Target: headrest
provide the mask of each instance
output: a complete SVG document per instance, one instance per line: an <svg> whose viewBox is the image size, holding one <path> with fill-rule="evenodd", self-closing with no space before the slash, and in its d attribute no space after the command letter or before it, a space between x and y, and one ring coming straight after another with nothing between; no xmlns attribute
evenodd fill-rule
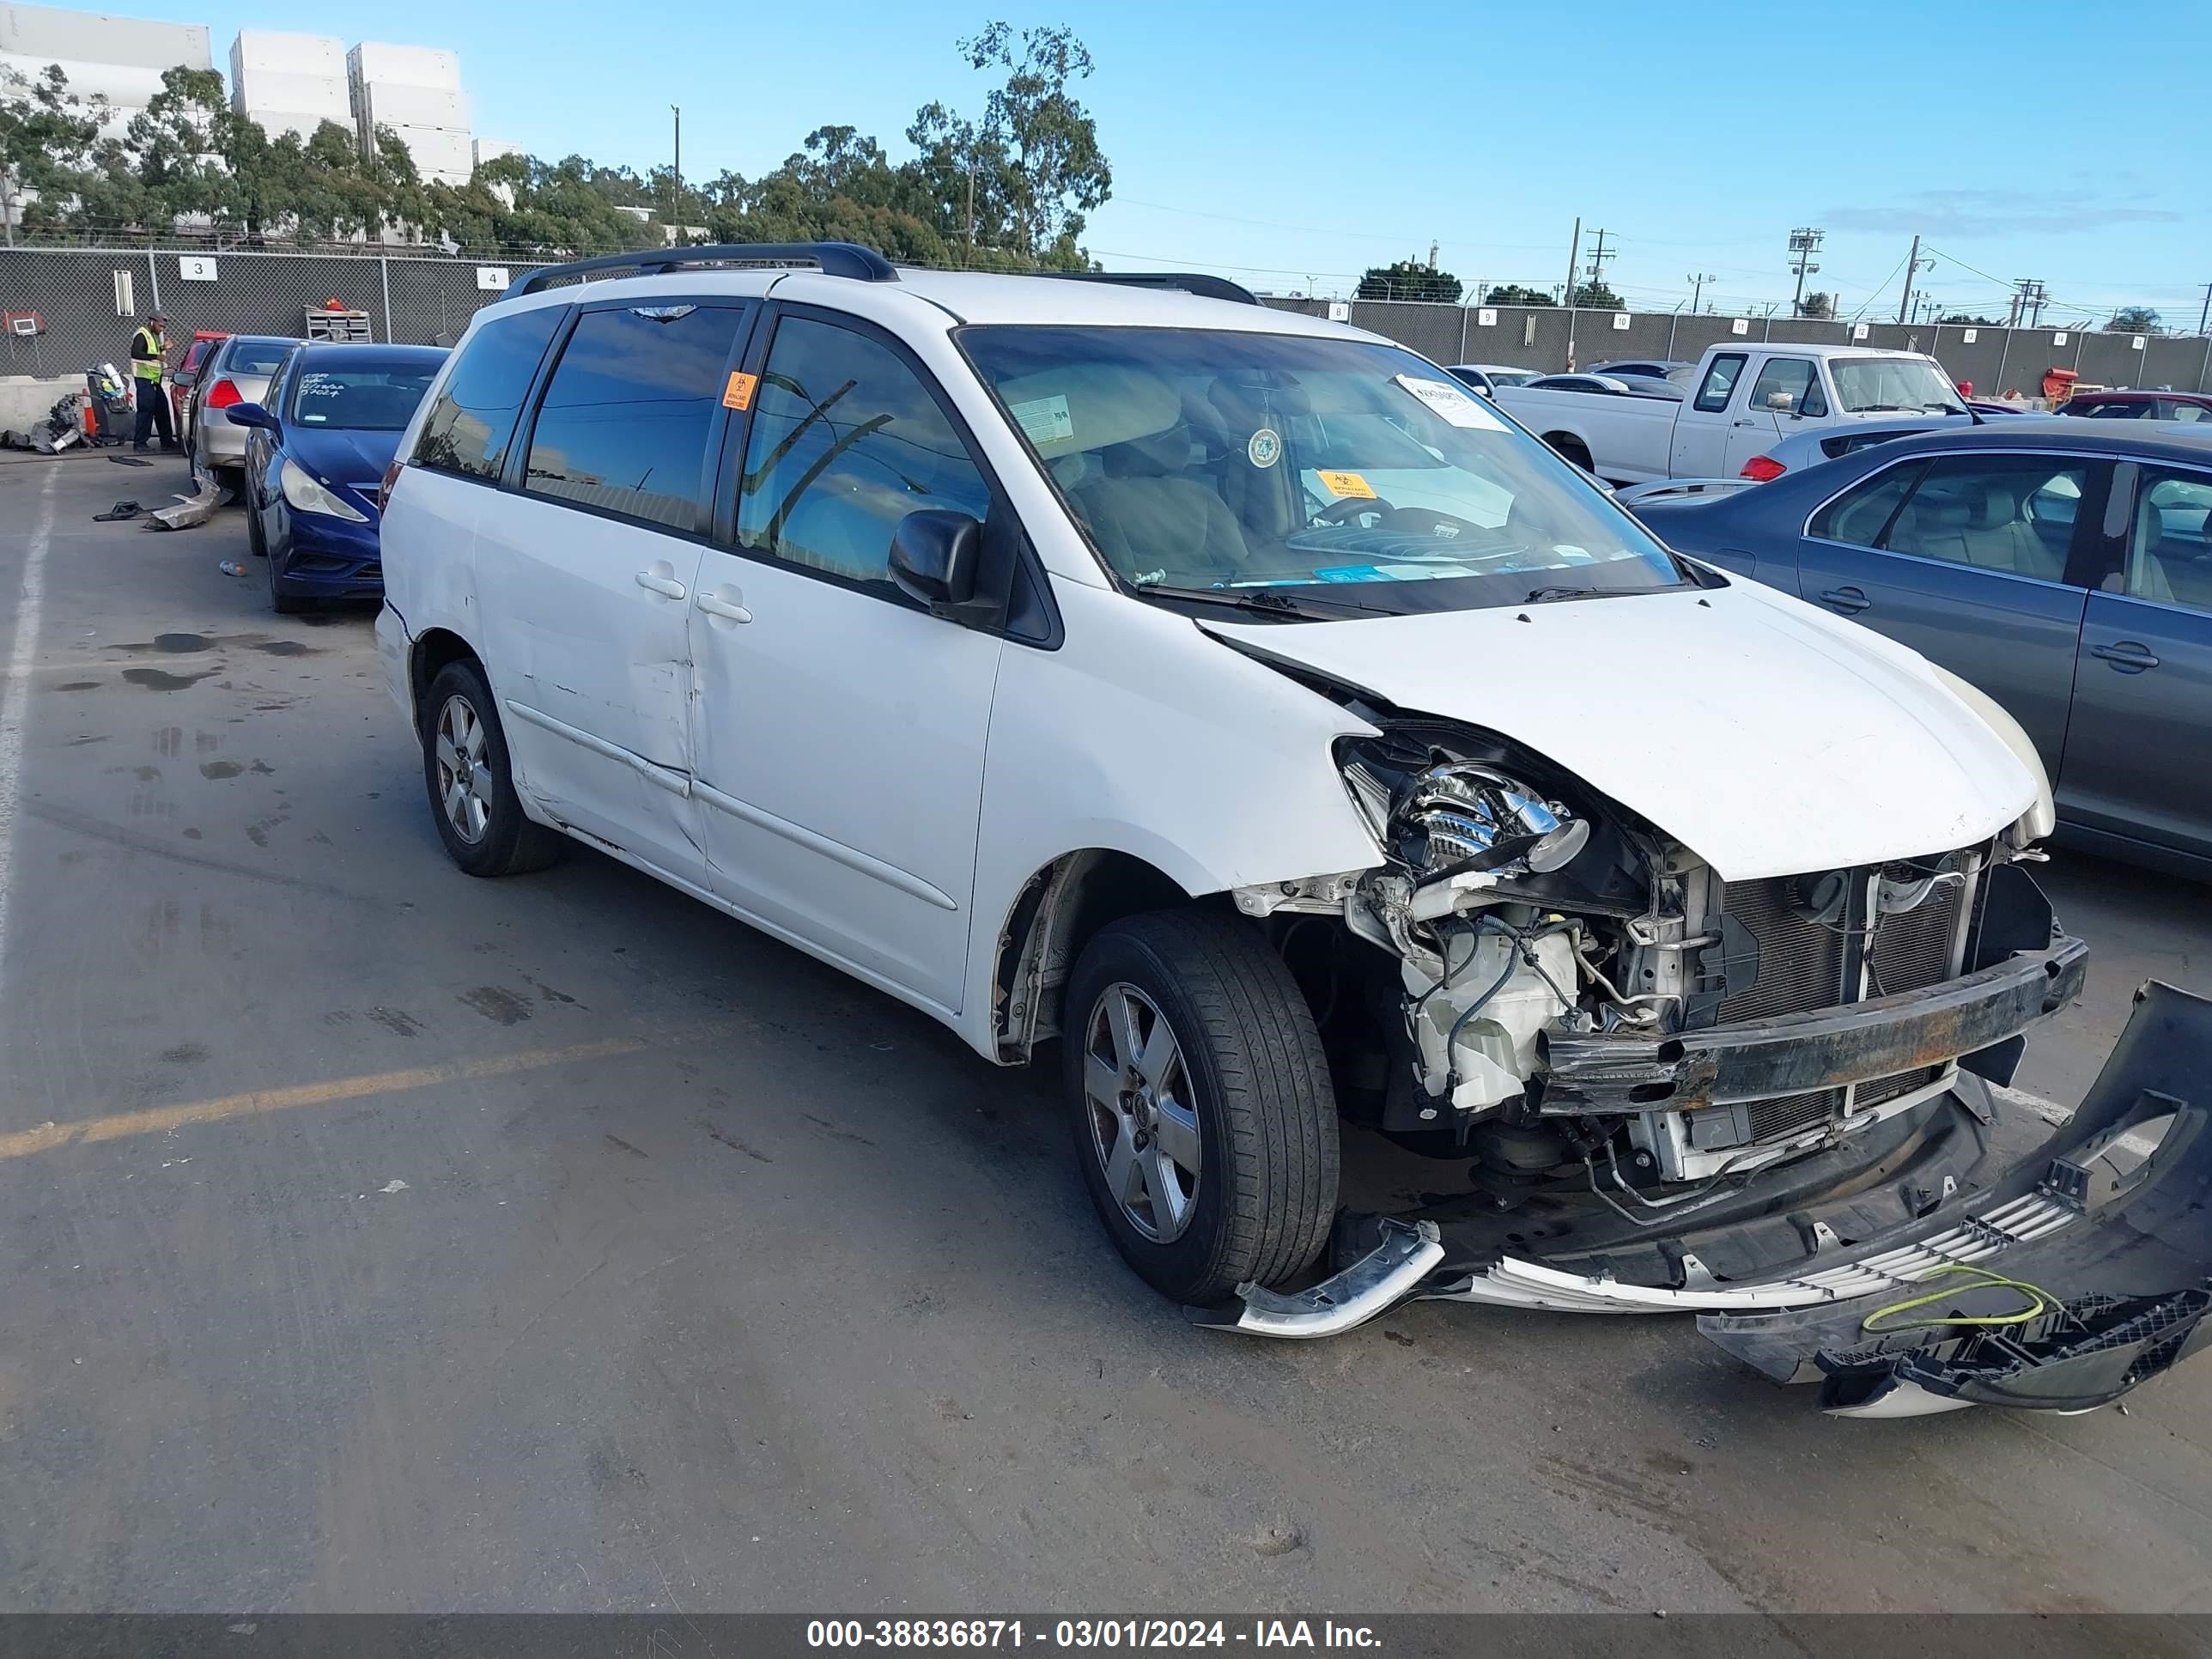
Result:
<svg viewBox="0 0 2212 1659"><path fill-rule="evenodd" d="M1923 529L1966 529L1972 520L1975 505L1963 495L1943 494L1915 497L1910 510L1917 525Z"/></svg>
<svg viewBox="0 0 2212 1659"><path fill-rule="evenodd" d="M1970 526L1976 529L1991 529L2011 523L2018 515L2018 497L2002 483L1983 483L1970 486L1965 493L1971 514Z"/></svg>
<svg viewBox="0 0 2212 1659"><path fill-rule="evenodd" d="M999 384L1000 397L1040 454L1048 462L1076 453L1096 450L1162 433L1176 425L1182 418L1182 402L1174 386L1164 378L1118 364L1077 362L1011 379Z"/></svg>

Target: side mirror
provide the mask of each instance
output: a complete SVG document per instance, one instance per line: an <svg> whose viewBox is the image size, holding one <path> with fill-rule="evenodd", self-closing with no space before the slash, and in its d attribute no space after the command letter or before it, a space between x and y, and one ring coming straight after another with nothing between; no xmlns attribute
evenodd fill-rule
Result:
<svg viewBox="0 0 2212 1659"><path fill-rule="evenodd" d="M927 509L912 512L901 520L894 531L889 557L889 572L900 590L943 616L972 604L982 549L982 526L969 514L944 509Z"/></svg>
<svg viewBox="0 0 2212 1659"><path fill-rule="evenodd" d="M1771 410L1781 413L1790 412L1795 408L1796 401L1795 395L1784 390L1769 393L1766 404Z"/></svg>
<svg viewBox="0 0 2212 1659"><path fill-rule="evenodd" d="M231 423L237 426L258 428L275 434L278 429L277 418L258 403L242 402L230 406L222 411Z"/></svg>

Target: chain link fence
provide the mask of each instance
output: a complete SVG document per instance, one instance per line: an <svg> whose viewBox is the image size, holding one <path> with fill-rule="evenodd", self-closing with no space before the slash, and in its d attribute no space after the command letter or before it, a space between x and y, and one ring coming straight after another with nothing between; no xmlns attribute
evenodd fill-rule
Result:
<svg viewBox="0 0 2212 1659"><path fill-rule="evenodd" d="M7 331L0 353L0 375L72 376L106 362L125 368L133 329L156 302L168 313L173 342L201 329L302 337L307 313L329 306L365 313L373 340L448 344L463 332L475 310L499 297L508 280L543 261L491 264L476 258L377 251L349 253L32 247L0 250L0 305ZM1697 359L1708 347L1733 341L1853 344L1929 352L1979 394L2039 393L2046 370L2069 369L2086 385L2206 390L2212 386L2212 338L2092 331L1717 316L1682 311L1639 313L1357 300L1348 306L1352 324L1401 342L1440 362L1491 362L1553 372L1619 359ZM1268 303L1314 315L1328 312L1331 301L1279 299Z"/></svg>
<svg viewBox="0 0 2212 1659"><path fill-rule="evenodd" d="M125 368L132 331L156 304L167 313L172 343L188 340L196 330L304 337L308 313L336 308L366 313L370 337L378 342L449 344L463 332L476 309L501 297L508 278L531 267L526 264L489 266L471 259L377 252L353 254L238 252L206 255L167 250L0 249L0 313L5 313L6 340L0 350L0 375L70 376L107 362Z"/></svg>

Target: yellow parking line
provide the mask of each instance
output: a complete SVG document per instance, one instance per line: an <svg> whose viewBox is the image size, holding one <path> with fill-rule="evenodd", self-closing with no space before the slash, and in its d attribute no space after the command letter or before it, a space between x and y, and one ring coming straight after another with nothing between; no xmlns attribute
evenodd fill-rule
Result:
<svg viewBox="0 0 2212 1659"><path fill-rule="evenodd" d="M59 1147L170 1131L185 1126L380 1095L404 1092L445 1084L514 1074L641 1051L666 1040L623 1036L582 1044L262 1090L77 1121L45 1124L31 1129L0 1133L0 1158L19 1158Z"/></svg>

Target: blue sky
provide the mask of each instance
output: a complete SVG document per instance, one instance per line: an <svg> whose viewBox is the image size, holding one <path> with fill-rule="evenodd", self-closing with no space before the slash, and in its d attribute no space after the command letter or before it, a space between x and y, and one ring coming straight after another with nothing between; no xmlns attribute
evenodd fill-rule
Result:
<svg viewBox="0 0 2212 1659"><path fill-rule="evenodd" d="M1816 286L1840 291L1845 314L1895 315L1909 240L1917 229L1939 263L1920 280L1945 307L2002 315L2009 278L2043 278L2059 318L2140 301L2193 327L2211 270L2202 128L2212 12L2203 0L2142 0L2099 7L2045 1L1657 5L1596 0L1556 7L1119 0L963 7L849 0L834 5L659 0L648 8L568 0L468 7L392 0L325 13L375 17L374 38L458 51L478 131L550 156L574 151L643 168L667 159L671 103L683 105L686 176L769 171L816 125L846 122L876 135L897 155L914 108L932 98L975 108L988 83L957 58L952 42L989 18L1073 24L1099 64L1083 89L1115 174L1115 198L1094 216L1085 241L1105 263L1219 270L1272 290L1346 291L1362 267L1429 251L1466 281L1563 282L1574 216L1620 248L1607 276L1636 305L1665 308L1687 295L1691 272L1713 272L1707 299L1787 301L1786 234L1796 224L1826 228ZM133 14L210 24L219 65L238 27L309 27L300 7L258 0L216 7L188 1L130 6Z"/></svg>

